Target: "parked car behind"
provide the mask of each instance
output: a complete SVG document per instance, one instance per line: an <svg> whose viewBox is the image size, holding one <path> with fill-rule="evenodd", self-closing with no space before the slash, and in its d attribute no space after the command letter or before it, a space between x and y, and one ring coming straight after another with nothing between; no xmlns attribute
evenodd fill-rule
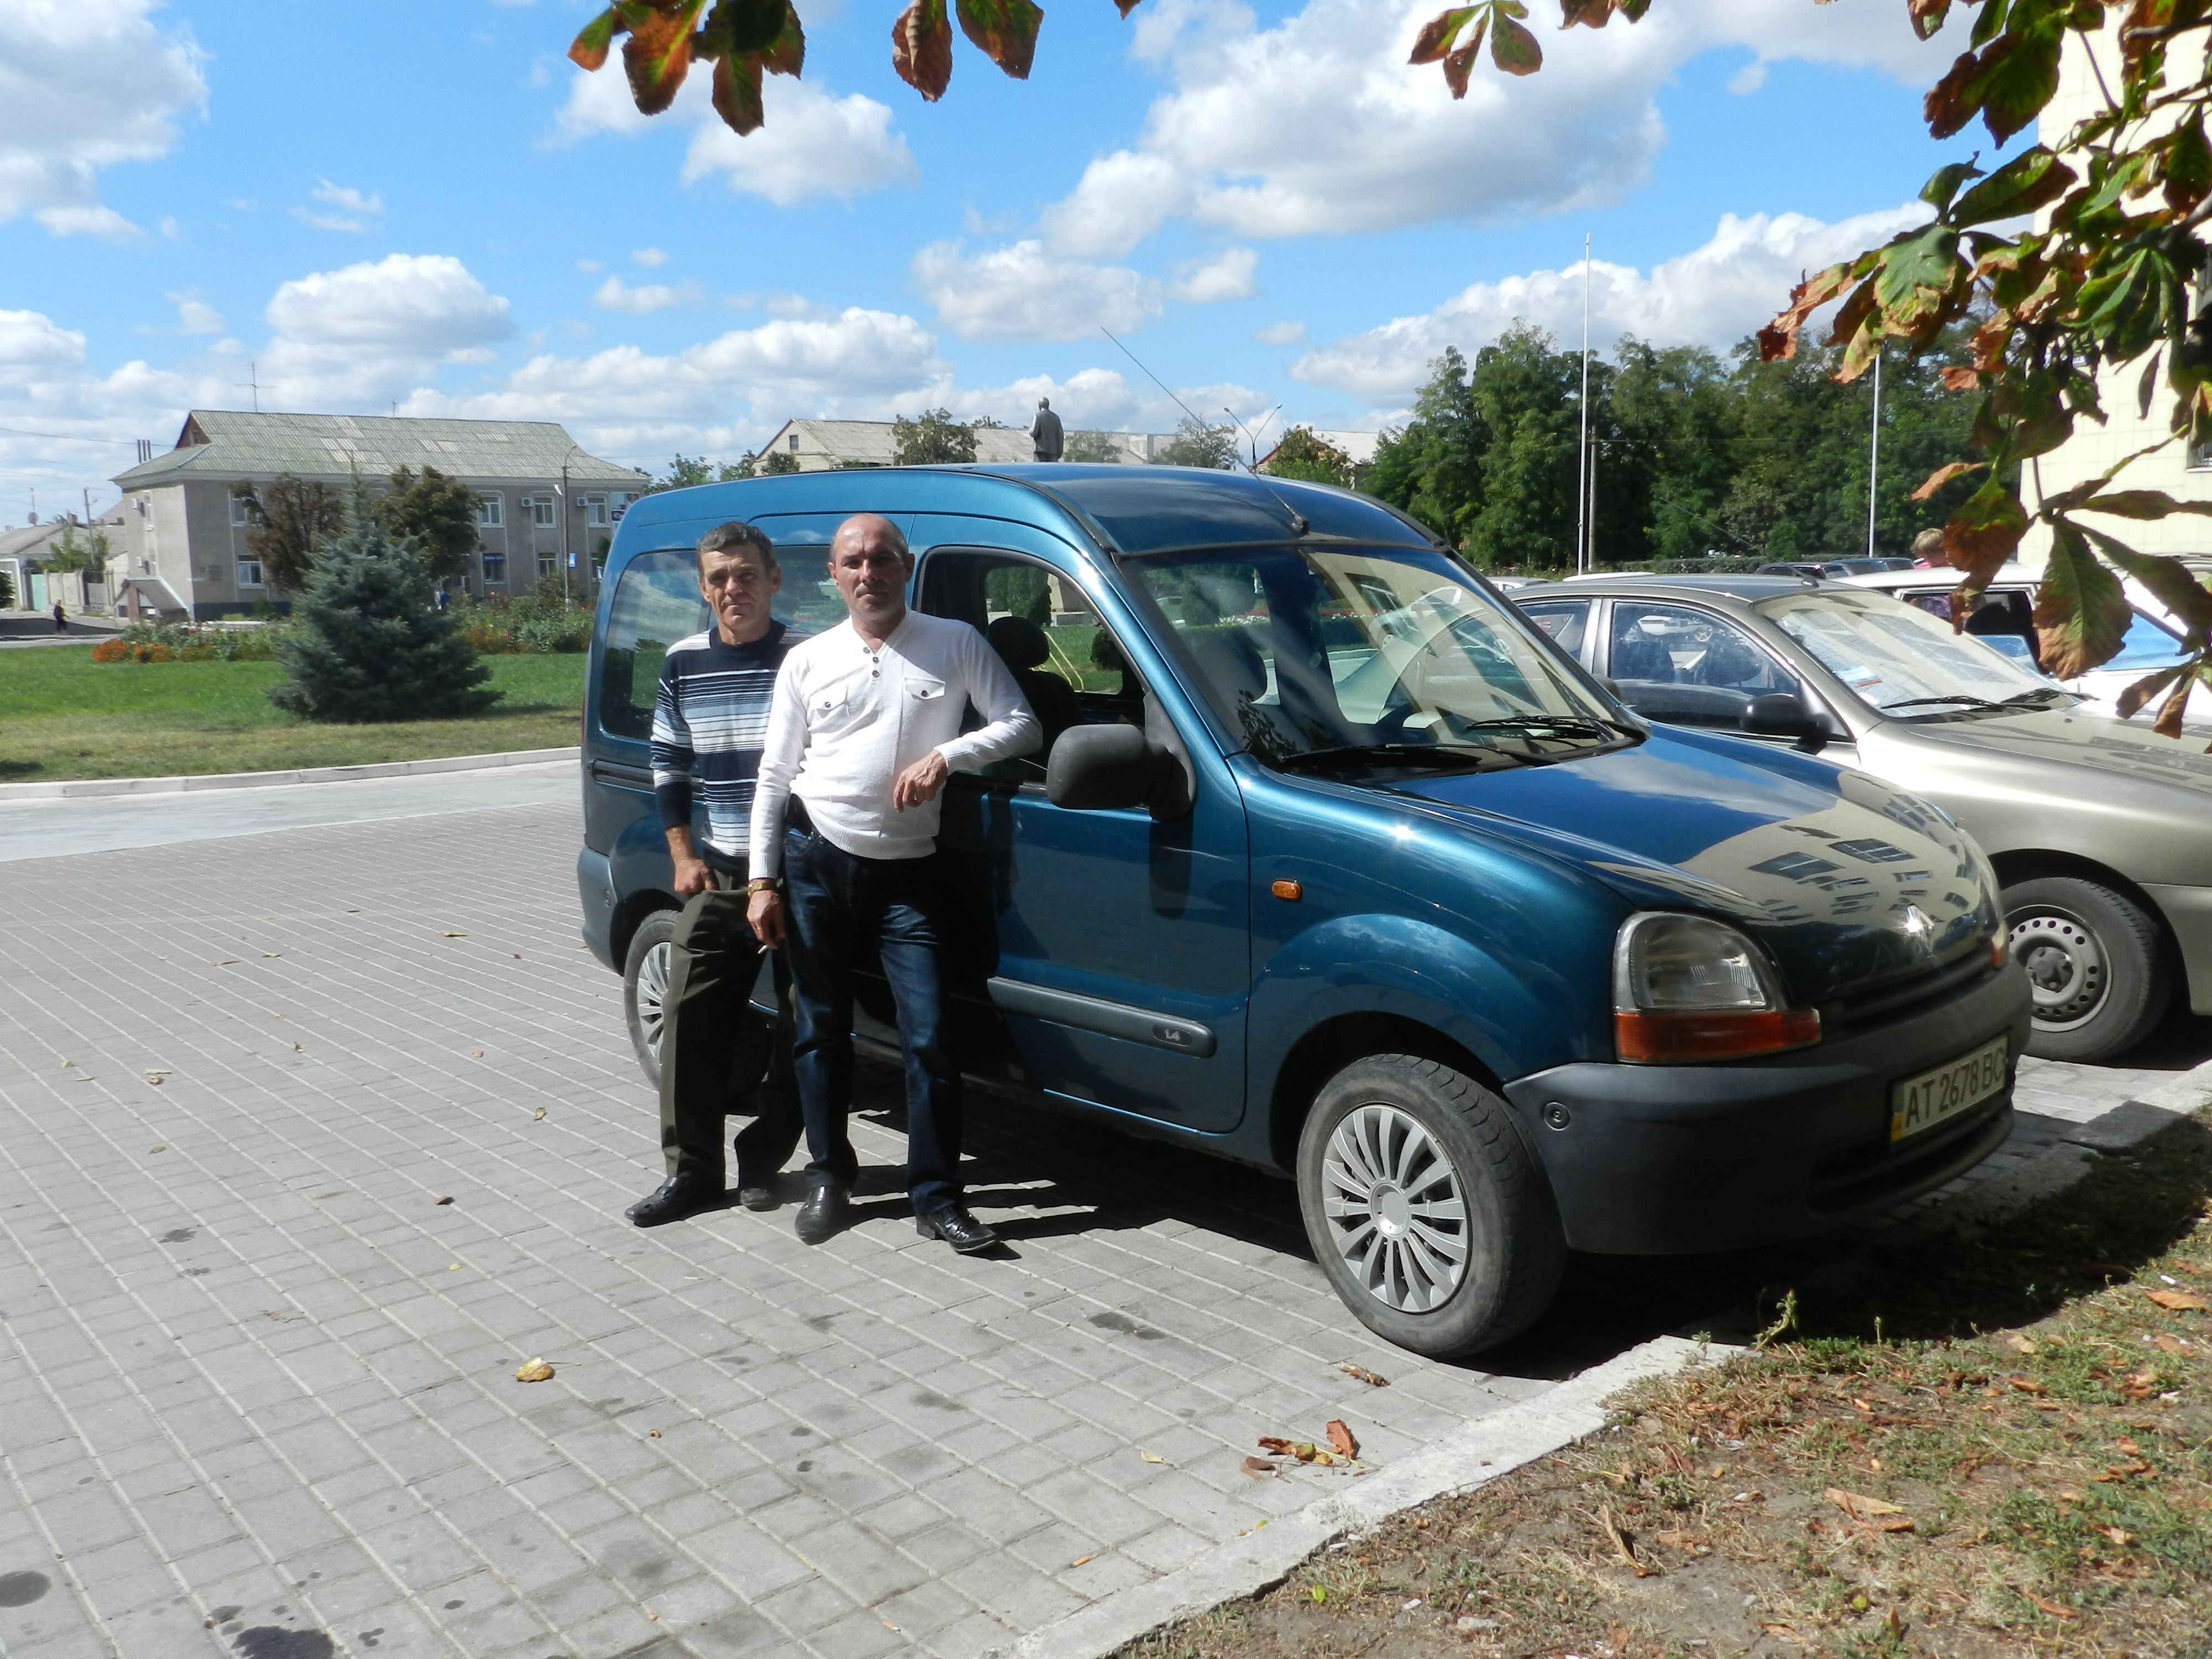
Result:
<svg viewBox="0 0 2212 1659"><path fill-rule="evenodd" d="M2212 762L2199 749L2087 711L2080 699L1983 635L1954 634L1946 620L1863 585L1709 576L1526 590L1514 596L1521 608L1643 715L1674 725L1747 734L1760 743L1856 766L1951 813L1991 856L2002 884L2011 948L2034 984L2034 1054L2081 1060L2109 1059L2140 1041L2177 994L2197 1012L2212 1012Z"/></svg>
<svg viewBox="0 0 2212 1659"><path fill-rule="evenodd" d="M626 513L611 550L589 670L585 719L585 842L577 863L586 941L625 981L642 1064L655 1064L653 990L676 900L645 767L656 668L669 643L702 627L690 548L702 531L736 516L765 530L786 565L780 611L804 629L837 615L821 558L838 521L858 509L890 514L916 551L915 608L983 627L1019 673L1060 678L1043 752L949 784L939 846L956 890L951 946L963 1067L1021 1111L1048 1107L1290 1175L1318 1261L1349 1307L1377 1334L1428 1355L1470 1353L1527 1327L1552 1297L1566 1249L1656 1254L1747 1246L1834 1226L1945 1182L2003 1142L2029 1004L2023 975L2003 965L1995 873L1949 818L1886 783L1787 750L1644 724L1418 525L1367 499L1326 487L1176 469L1053 465L792 474L646 496ZM865 989L855 1035L878 1053L895 1052L887 996Z"/></svg>
<svg viewBox="0 0 2212 1659"><path fill-rule="evenodd" d="M2116 699L2127 686L2185 658L2180 628L2156 599L2130 578L2123 585L2133 615L2118 653L2100 667L2062 683L2083 698L2092 710L2117 715ZM1994 574L1983 600L1965 624L1966 630L2029 668L2042 672L2033 620L2033 595L2040 576L2020 564L2006 564ZM1851 583L1891 594L1947 622L1950 617L1950 597L1962 578L1956 569L1929 568L1852 575Z"/></svg>

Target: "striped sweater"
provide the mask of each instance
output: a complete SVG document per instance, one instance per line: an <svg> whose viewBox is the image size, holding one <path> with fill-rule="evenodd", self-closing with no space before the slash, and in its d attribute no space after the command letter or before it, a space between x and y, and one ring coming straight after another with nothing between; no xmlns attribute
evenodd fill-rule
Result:
<svg viewBox="0 0 2212 1659"><path fill-rule="evenodd" d="M710 866L732 872L743 869L757 774L776 678L789 644L784 623L776 621L761 640L740 646L728 646L713 629L669 646L660 671L649 756L663 829L690 825L695 790L706 811L708 829L697 849Z"/></svg>

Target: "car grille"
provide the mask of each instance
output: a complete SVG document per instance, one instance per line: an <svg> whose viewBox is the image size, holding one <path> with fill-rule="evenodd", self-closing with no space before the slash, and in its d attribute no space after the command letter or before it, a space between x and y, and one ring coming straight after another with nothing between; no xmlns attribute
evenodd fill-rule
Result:
<svg viewBox="0 0 2212 1659"><path fill-rule="evenodd" d="M1901 981L1893 981L1853 996L1820 1004L1824 1036L1832 1036L1911 1013L1917 1013L1973 990L1995 972L1986 947L1978 947L1957 959Z"/></svg>

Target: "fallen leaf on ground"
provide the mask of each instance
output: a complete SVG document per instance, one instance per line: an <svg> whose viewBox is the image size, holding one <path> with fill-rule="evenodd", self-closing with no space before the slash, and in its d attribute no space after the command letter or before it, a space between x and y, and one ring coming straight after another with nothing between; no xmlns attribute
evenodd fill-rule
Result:
<svg viewBox="0 0 2212 1659"><path fill-rule="evenodd" d="M554 1369L542 1358L533 1359L517 1370L514 1376L518 1382L535 1382L550 1380L555 1375Z"/></svg>
<svg viewBox="0 0 2212 1659"><path fill-rule="evenodd" d="M2071 1620L2077 1616L2074 1611L2030 1592L2022 1592L2026 1598L2047 1614L2063 1620Z"/></svg>
<svg viewBox="0 0 2212 1659"><path fill-rule="evenodd" d="M161 1153L166 1152L167 1148L165 1145L156 1145L150 1149L151 1153Z"/></svg>
<svg viewBox="0 0 2212 1659"><path fill-rule="evenodd" d="M1388 1379L1355 1363L1348 1361L1340 1363L1337 1369L1345 1375L1371 1387L1382 1388L1390 1386Z"/></svg>
<svg viewBox="0 0 2212 1659"><path fill-rule="evenodd" d="M2174 1354L2185 1353L2193 1352L2190 1344L2161 1332L2154 1337L2154 1343L2161 1352Z"/></svg>
<svg viewBox="0 0 2212 1659"><path fill-rule="evenodd" d="M212 962L210 965L218 967L230 965L236 965L238 959L224 959Z"/></svg>
<svg viewBox="0 0 2212 1659"><path fill-rule="evenodd" d="M1825 1497L1856 1520L1874 1521L1883 1517L1904 1515L1902 1506L1871 1497L1831 1486L1826 1489Z"/></svg>
<svg viewBox="0 0 2212 1659"><path fill-rule="evenodd" d="M2077 1488L2069 1486L2060 1486L2054 1489L2053 1496L2060 1503L2079 1504L2084 1501L2084 1494Z"/></svg>
<svg viewBox="0 0 2212 1659"><path fill-rule="evenodd" d="M471 1051L470 1058L480 1058L483 1057L483 1051L480 1049Z"/></svg>
<svg viewBox="0 0 2212 1659"><path fill-rule="evenodd" d="M161 1074L155 1073L148 1073L145 1079L149 1085L162 1085L166 1079Z"/></svg>
<svg viewBox="0 0 2212 1659"><path fill-rule="evenodd" d="M2113 1443L2116 1449L2129 1457L2139 1457L2142 1454L2142 1449L2139 1444L2130 1437L2122 1437Z"/></svg>
<svg viewBox="0 0 2212 1659"><path fill-rule="evenodd" d="M1255 1479L1279 1475L1279 1467L1267 1459L1247 1455L1243 1459L1242 1470L1246 1475Z"/></svg>
<svg viewBox="0 0 2212 1659"><path fill-rule="evenodd" d="M61 1064L63 1068L66 1069L73 1066L74 1062L72 1060L65 1059Z"/></svg>
<svg viewBox="0 0 2212 1659"><path fill-rule="evenodd" d="M2039 1351L2034 1343L2018 1333L2013 1333L2008 1338L2008 1345L2022 1355L2033 1355Z"/></svg>
<svg viewBox="0 0 2212 1659"><path fill-rule="evenodd" d="M1597 1516L1600 1524L1622 1562L1629 1567L1636 1577L1640 1578L1655 1575L1657 1570L1647 1566L1638 1560L1621 1530L1614 1521L1608 1505L1601 1507Z"/></svg>
<svg viewBox="0 0 2212 1659"><path fill-rule="evenodd" d="M282 953L264 951L260 955L265 959L274 959L281 957Z"/></svg>
<svg viewBox="0 0 2212 1659"><path fill-rule="evenodd" d="M1071 1568L1077 1568L1087 1564L1095 1558L1091 1555L1087 1554L1073 1559L1069 1564Z"/></svg>
<svg viewBox="0 0 2212 1659"><path fill-rule="evenodd" d="M451 930L442 930L441 937L451 938L461 938L470 936L465 932Z"/></svg>
<svg viewBox="0 0 2212 1659"><path fill-rule="evenodd" d="M656 1438L661 1437L661 1434L659 1431L656 1430L649 1430L647 1432L647 1437Z"/></svg>
<svg viewBox="0 0 2212 1659"><path fill-rule="evenodd" d="M302 1045L295 1042L292 1046L293 1052L297 1053L303 1053L303 1049Z"/></svg>
<svg viewBox="0 0 2212 1659"><path fill-rule="evenodd" d="M453 1204L454 1200L451 1196L442 1196L434 1200L437 1206L446 1206Z"/></svg>
<svg viewBox="0 0 2212 1659"><path fill-rule="evenodd" d="M1287 1455L1305 1462L1310 1462L1323 1466L1332 1466L1336 1460L1328 1452L1322 1450L1311 1442L1292 1441L1276 1437L1261 1437L1256 1443L1261 1449L1279 1455Z"/></svg>
<svg viewBox="0 0 2212 1659"><path fill-rule="evenodd" d="M1165 1464L1169 1460L1152 1452L1139 1449L1139 1455L1141 1460L1152 1464Z"/></svg>
<svg viewBox="0 0 2212 1659"><path fill-rule="evenodd" d="M2146 1291L2148 1299L2162 1308L2173 1311L2201 1311L2212 1310L2212 1305L2202 1297L2186 1291L2153 1289Z"/></svg>
<svg viewBox="0 0 2212 1659"><path fill-rule="evenodd" d="M541 1121L547 1115L546 1109L542 1107L536 1109L533 1114L533 1121Z"/></svg>
<svg viewBox="0 0 2212 1659"><path fill-rule="evenodd" d="M455 1271L459 1271L462 1265L457 1262L449 1265L447 1271L451 1272Z"/></svg>
<svg viewBox="0 0 2212 1659"><path fill-rule="evenodd" d="M2114 1545L2125 1547L2133 1542L2133 1534L2118 1525L2103 1528L2104 1535Z"/></svg>
<svg viewBox="0 0 2212 1659"><path fill-rule="evenodd" d="M2041 1395L2047 1391L2044 1384L2032 1378L2015 1376L2006 1378L2007 1383L2016 1391L2033 1395Z"/></svg>
<svg viewBox="0 0 2212 1659"><path fill-rule="evenodd" d="M1325 1425L1325 1433L1332 1448L1346 1459L1355 1459L1358 1455L1358 1443L1351 1431L1340 1419L1331 1419Z"/></svg>

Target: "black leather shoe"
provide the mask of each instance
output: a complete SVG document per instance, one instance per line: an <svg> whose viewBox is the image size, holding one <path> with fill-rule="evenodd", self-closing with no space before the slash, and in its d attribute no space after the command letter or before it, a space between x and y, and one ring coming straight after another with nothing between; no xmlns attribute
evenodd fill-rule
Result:
<svg viewBox="0 0 2212 1659"><path fill-rule="evenodd" d="M812 1184L808 1195L795 1217L795 1233L801 1242L810 1245L817 1244L833 1237L843 1226L848 1201L848 1189L832 1180L817 1180Z"/></svg>
<svg viewBox="0 0 2212 1659"><path fill-rule="evenodd" d="M749 1182L741 1176L738 1193L738 1203L747 1210L759 1212L771 1211L777 1206L777 1195L774 1178L765 1182Z"/></svg>
<svg viewBox="0 0 2212 1659"><path fill-rule="evenodd" d="M996 1231L975 1218L963 1207L955 1204L916 1218L918 1234L926 1238L943 1238L957 1253L970 1254L989 1249L1001 1242Z"/></svg>
<svg viewBox="0 0 2212 1659"><path fill-rule="evenodd" d="M671 1176L652 1194L628 1208L626 1218L638 1227L650 1227L672 1222L720 1206L725 1194L720 1182L699 1177Z"/></svg>

